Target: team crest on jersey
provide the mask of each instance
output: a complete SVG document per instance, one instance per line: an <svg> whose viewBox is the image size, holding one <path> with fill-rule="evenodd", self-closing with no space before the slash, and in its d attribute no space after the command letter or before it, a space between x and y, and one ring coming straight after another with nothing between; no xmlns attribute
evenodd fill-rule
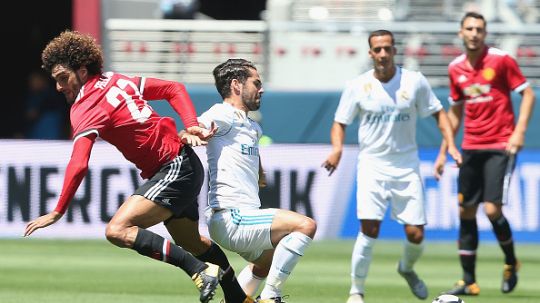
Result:
<svg viewBox="0 0 540 303"><path fill-rule="evenodd" d="M467 77L464 75L460 75L458 78L458 83L463 83L467 81Z"/></svg>
<svg viewBox="0 0 540 303"><path fill-rule="evenodd" d="M365 93L367 94L371 94L370 93L372 89L372 84L370 83L366 83L363 88Z"/></svg>
<svg viewBox="0 0 540 303"><path fill-rule="evenodd" d="M399 99L406 101L408 101L410 97L409 96L407 92L406 91L402 91L401 93L400 91Z"/></svg>
<svg viewBox="0 0 540 303"><path fill-rule="evenodd" d="M487 69L482 70L482 74L483 78L487 80L487 81L491 81L496 75L496 73L494 69L490 67L486 68Z"/></svg>
<svg viewBox="0 0 540 303"><path fill-rule="evenodd" d="M371 95L372 88L372 84L370 83L366 83L365 85L364 83L363 90L366 97L367 102L368 101L372 100Z"/></svg>

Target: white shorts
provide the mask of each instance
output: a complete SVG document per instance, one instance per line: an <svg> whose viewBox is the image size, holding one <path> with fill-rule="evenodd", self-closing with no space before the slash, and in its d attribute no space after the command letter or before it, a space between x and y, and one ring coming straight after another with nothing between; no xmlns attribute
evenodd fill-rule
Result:
<svg viewBox="0 0 540 303"><path fill-rule="evenodd" d="M386 211L389 205L391 205L391 215L393 219L402 224L415 225L424 225L427 223L424 205L424 198L423 185L419 176L417 175L413 180L401 181L389 181L375 180L371 178L357 179L357 215L358 219L383 220Z"/></svg>
<svg viewBox="0 0 540 303"><path fill-rule="evenodd" d="M207 222L210 236L213 240L226 249L237 253L251 263L262 255L263 251L273 248L271 241L271 225L277 209L226 209L217 212L213 212Z"/></svg>

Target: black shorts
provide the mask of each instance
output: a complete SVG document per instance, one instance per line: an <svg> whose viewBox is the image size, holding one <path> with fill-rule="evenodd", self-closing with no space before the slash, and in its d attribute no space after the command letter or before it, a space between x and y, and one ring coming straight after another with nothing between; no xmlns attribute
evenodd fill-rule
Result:
<svg viewBox="0 0 540 303"><path fill-rule="evenodd" d="M174 159L164 164L157 173L153 175L150 179L136 190L134 194L143 196L159 205L169 209L173 214L172 218L181 218L186 217L197 222L199 218L198 205L197 198L200 192L204 179L204 170L201 161L191 147L185 145L179 155Z"/></svg>
<svg viewBox="0 0 540 303"><path fill-rule="evenodd" d="M482 202L488 201L498 204L505 204L507 199L508 187L511 175L515 166L515 155L510 156L504 150L462 150L463 163L459 171L458 184L458 199L461 206L466 207L472 207Z"/></svg>

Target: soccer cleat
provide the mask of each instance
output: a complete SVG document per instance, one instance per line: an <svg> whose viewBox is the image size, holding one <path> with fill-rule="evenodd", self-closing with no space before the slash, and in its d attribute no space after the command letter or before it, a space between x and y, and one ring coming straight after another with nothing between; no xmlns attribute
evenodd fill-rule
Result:
<svg viewBox="0 0 540 303"><path fill-rule="evenodd" d="M480 291L479 285L475 283L467 285L465 283L463 280L459 280L454 286L453 288L443 293L457 296L464 295L476 296L479 295Z"/></svg>
<svg viewBox="0 0 540 303"><path fill-rule="evenodd" d="M503 275L503 279L501 287L501 291L504 293L508 293L512 291L514 291L513 290L517 284L518 280L517 272L519 271L521 263L518 260L515 265L511 265L507 264L504 265Z"/></svg>
<svg viewBox="0 0 540 303"><path fill-rule="evenodd" d="M348 299L346 303L364 303L363 296L363 294L351 294Z"/></svg>
<svg viewBox="0 0 540 303"><path fill-rule="evenodd" d="M213 298L216 289L222 277L223 273L222 269L217 265L207 262L208 267L202 271L193 275L192 278L197 288L200 292L200 303L207 303Z"/></svg>
<svg viewBox="0 0 540 303"><path fill-rule="evenodd" d="M398 263L397 271L407 282L408 284L410 289L415 296L420 299L426 299L428 296L428 291L426 286L424 282L418 278L417 274L413 271L407 272L402 271L401 268L400 264Z"/></svg>

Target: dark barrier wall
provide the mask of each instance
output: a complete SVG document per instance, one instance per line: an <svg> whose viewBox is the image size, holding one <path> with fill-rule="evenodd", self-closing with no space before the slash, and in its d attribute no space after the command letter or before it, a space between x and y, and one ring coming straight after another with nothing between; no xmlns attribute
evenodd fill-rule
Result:
<svg viewBox="0 0 540 303"><path fill-rule="evenodd" d="M278 91L269 89L263 94L261 112L263 116L262 124L265 134L269 136L277 143L330 143L329 131L333 121L334 113L338 105L341 92L337 91ZM198 115L215 103L221 102L221 98L214 87L208 86L201 87L197 86L188 86L187 88L195 104ZM441 138L434 119L428 117L419 121L417 136L417 141L420 146L427 147L434 147L439 145ZM540 148L540 106L536 105L526 136L526 147L535 148ZM159 112L166 115L171 115L180 121L177 116L165 102L154 102L150 104ZM347 128L346 139L347 144L357 144L357 122ZM436 88L434 91L445 107L448 108L447 98L448 94L448 88ZM513 95L515 113L519 113L520 95ZM540 90L536 88L536 95L540 97ZM460 134L458 140L462 139Z"/></svg>

